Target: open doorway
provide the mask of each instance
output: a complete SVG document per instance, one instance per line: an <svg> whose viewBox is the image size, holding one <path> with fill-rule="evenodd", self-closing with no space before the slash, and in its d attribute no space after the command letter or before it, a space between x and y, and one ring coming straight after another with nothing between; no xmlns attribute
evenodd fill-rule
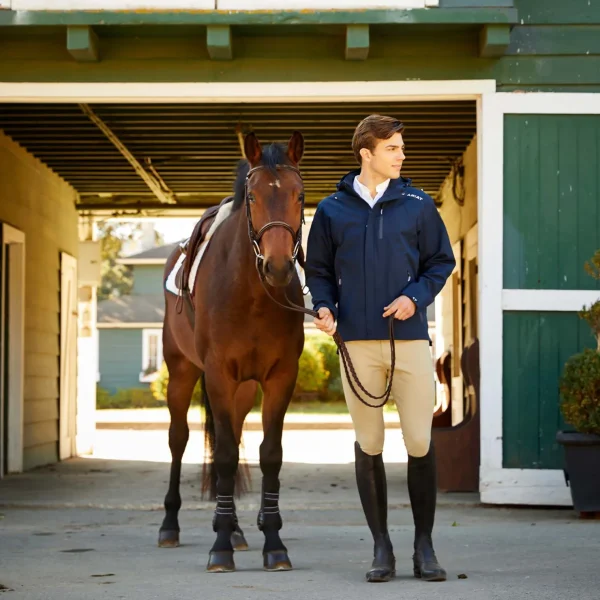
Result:
<svg viewBox="0 0 600 600"><path fill-rule="evenodd" d="M0 447L0 478L9 473L21 471L23 464L24 356L25 255L25 235L20 231L4 223L0 223Z"/></svg>
<svg viewBox="0 0 600 600"><path fill-rule="evenodd" d="M99 98L99 89L81 85L76 96L63 96L55 86L52 98L28 93L28 103L3 104L0 127L78 190L79 213L91 217L160 215L165 216L200 216L205 208L218 202L231 191L235 164L241 156L240 134L252 129L263 142L287 139L295 128L305 133L307 151L302 167L306 183L307 219L318 202L335 189L336 182L348 171L356 167L349 143L357 121L375 112L397 115L406 125L407 159L402 173L434 198L450 230L455 220L464 223L465 206L475 210L475 224L477 219L477 163L461 172L460 165L469 156L477 156L476 136L478 125L477 102L483 92L493 91L494 82L428 82L427 86L412 82L372 82L368 97L357 95L361 85L338 83L330 84L214 85L192 93L190 86L167 100L146 84L135 98L122 96L128 92L128 85L114 87L115 96ZM135 320L126 323L114 322L120 340L110 360L122 370L131 363L133 377L140 385L140 365L144 363L144 331L162 325L151 305L142 318L121 302L121 312ZM438 315L429 310L430 328L436 343L433 361L451 344L453 353L459 357L464 334L445 336L448 322L452 330L463 327L463 320L455 318L463 309L458 301ZM447 184L458 194L466 185L471 199L462 207L455 197L442 198ZM161 191L158 195L132 166L132 159L148 173ZM61 409L60 432L69 431L66 421L71 412ZM41 118L52 132L52 138L38 133ZM458 400L453 411L453 425L461 419ZM463 281L465 270L459 272L458 289L464 290ZM460 228L453 242L464 240L464 232ZM100 386L106 376L100 364ZM62 347L63 361L69 362L66 349ZM465 178L472 177L476 185L470 187ZM143 303L134 302L131 307L137 310ZM61 398L70 397L61 387ZM61 378L69 372L65 363ZM460 381L460 368L454 376Z"/></svg>

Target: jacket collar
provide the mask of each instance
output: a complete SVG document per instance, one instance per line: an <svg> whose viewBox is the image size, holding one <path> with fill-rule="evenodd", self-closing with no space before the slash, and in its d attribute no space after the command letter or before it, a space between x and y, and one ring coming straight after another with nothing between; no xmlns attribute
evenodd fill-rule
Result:
<svg viewBox="0 0 600 600"><path fill-rule="evenodd" d="M401 197L401 193L406 187L411 185L412 180L401 176L397 179L391 179L386 191L378 201L379 203L397 199ZM360 174L360 169L355 169L344 175L337 185L338 191L343 192L361 200L364 201L356 192L353 185L354 178Z"/></svg>

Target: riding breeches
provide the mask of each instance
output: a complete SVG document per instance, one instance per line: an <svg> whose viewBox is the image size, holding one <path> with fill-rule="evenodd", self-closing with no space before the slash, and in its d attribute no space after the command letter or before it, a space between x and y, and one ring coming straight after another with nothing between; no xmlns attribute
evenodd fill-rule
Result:
<svg viewBox="0 0 600 600"><path fill-rule="evenodd" d="M415 457L425 456L429 450L435 397L435 387L432 358L428 340L423 340L395 341L396 358L392 389L392 396L399 414L404 441L409 455ZM391 350L389 341L349 341L346 345L358 378L367 391L378 396L385 392L391 367ZM369 455L377 455L383 452L385 432L383 414L383 408L372 408L363 404L353 393L347 380L345 370L340 358L341 373L345 396L354 427L356 438L363 452ZM371 404L382 403L366 396L353 381L355 388L364 400Z"/></svg>

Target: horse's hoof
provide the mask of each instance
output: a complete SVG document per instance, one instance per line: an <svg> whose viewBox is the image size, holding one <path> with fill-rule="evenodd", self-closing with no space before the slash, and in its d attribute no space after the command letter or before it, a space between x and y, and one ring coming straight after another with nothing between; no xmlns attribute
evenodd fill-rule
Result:
<svg viewBox="0 0 600 600"><path fill-rule="evenodd" d="M210 553L206 570L211 573L234 572L235 568L232 551L215 551Z"/></svg>
<svg viewBox="0 0 600 600"><path fill-rule="evenodd" d="M174 548L179 547L180 543L179 538L179 531L173 530L160 530L159 535L158 547L163 548Z"/></svg>
<svg viewBox="0 0 600 600"><path fill-rule="evenodd" d="M271 572L280 571L289 571L293 568L287 552L283 550L265 552L263 555L264 559L264 570Z"/></svg>
<svg viewBox="0 0 600 600"><path fill-rule="evenodd" d="M235 551L244 551L248 550L248 544L245 538L243 533L240 531L234 531L231 536L231 543Z"/></svg>

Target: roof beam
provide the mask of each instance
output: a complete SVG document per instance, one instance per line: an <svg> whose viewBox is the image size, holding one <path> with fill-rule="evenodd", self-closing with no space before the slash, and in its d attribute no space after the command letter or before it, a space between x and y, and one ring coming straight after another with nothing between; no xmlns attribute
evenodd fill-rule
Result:
<svg viewBox="0 0 600 600"><path fill-rule="evenodd" d="M69 26L67 29L67 50L76 61L85 62L93 62L99 60L99 56L98 37L90 26Z"/></svg>
<svg viewBox="0 0 600 600"><path fill-rule="evenodd" d="M211 60L232 60L233 56L232 40L231 27L228 25L210 25L206 27L207 49Z"/></svg>
<svg viewBox="0 0 600 600"><path fill-rule="evenodd" d="M78 104L81 110L105 135L129 162L135 171L150 189L161 203L170 204L176 203L175 194L159 181L151 174L147 172L144 168L124 144L119 139L116 135L93 111L87 104Z"/></svg>
<svg viewBox="0 0 600 600"><path fill-rule="evenodd" d="M370 45L370 39L369 24L359 24L355 25L346 25L346 41L345 56L346 60L366 60L368 56Z"/></svg>
<svg viewBox="0 0 600 600"><path fill-rule="evenodd" d="M503 56L510 43L510 25L498 24L500 25L484 25L480 32L480 57L496 57Z"/></svg>

